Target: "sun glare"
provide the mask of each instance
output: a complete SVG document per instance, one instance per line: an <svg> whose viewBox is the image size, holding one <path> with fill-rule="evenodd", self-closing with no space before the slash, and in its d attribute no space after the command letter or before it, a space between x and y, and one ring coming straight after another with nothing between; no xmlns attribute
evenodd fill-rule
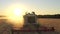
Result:
<svg viewBox="0 0 60 34"><path fill-rule="evenodd" d="M22 27L23 23L23 14L21 9L20 8L16 8L9 14L8 18L11 23L15 26L17 27ZM20 25L21 26L19 26L19 25Z"/></svg>
<svg viewBox="0 0 60 34"><path fill-rule="evenodd" d="M10 13L8 19L10 20L8 21L14 22L11 24L17 25L15 26L23 24L23 14L21 9L17 8L13 10L14 11Z"/></svg>
<svg viewBox="0 0 60 34"><path fill-rule="evenodd" d="M14 14L17 16L21 16L22 14L22 10L18 8L14 9Z"/></svg>
<svg viewBox="0 0 60 34"><path fill-rule="evenodd" d="M24 16L26 8L25 5L20 4L22 5L19 4L12 4L10 5L7 7L6 7L5 11L6 9L6 14L7 18L10 23L11 24L12 24L17 27L22 27L24 23L23 14Z"/></svg>

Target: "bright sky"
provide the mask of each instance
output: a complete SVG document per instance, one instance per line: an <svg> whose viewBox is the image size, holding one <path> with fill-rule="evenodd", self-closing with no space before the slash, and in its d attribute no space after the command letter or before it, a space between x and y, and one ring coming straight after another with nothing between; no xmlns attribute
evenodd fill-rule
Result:
<svg viewBox="0 0 60 34"><path fill-rule="evenodd" d="M21 6L19 7L24 6L24 8L23 9L27 11L35 11L37 15L38 14L60 14L60 0L0 0L0 15L3 14L1 15L5 15L6 11L7 8L7 11L9 6L10 8L10 4L11 5L15 6L15 3L17 5L18 4ZM8 10L8 12L9 12L9 11Z"/></svg>

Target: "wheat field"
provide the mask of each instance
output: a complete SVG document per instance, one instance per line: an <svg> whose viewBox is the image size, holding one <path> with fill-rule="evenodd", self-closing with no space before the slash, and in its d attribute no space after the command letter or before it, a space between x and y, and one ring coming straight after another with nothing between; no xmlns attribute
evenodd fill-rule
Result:
<svg viewBox="0 0 60 34"><path fill-rule="evenodd" d="M38 18L37 21L42 25L48 27L54 27L56 31L60 31L60 19L50 18Z"/></svg>

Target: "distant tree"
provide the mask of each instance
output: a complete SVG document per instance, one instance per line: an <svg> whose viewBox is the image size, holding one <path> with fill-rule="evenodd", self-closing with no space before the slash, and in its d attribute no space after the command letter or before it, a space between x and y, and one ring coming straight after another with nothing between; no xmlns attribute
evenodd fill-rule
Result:
<svg viewBox="0 0 60 34"><path fill-rule="evenodd" d="M60 18L60 14L56 14L54 15L37 15L38 18Z"/></svg>

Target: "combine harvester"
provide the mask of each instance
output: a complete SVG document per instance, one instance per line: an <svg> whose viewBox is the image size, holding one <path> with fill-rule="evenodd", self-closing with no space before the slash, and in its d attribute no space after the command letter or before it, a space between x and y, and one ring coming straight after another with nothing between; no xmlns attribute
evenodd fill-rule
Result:
<svg viewBox="0 0 60 34"><path fill-rule="evenodd" d="M37 22L37 15L33 12L31 13L25 13L27 14L23 16L24 18L24 24L23 28L22 28L19 30L14 30L14 28L12 32L18 32L16 33L21 32L36 32L41 33L41 31L46 31L44 32L50 31L48 32L53 31L55 31L54 27L50 27L42 26Z"/></svg>

